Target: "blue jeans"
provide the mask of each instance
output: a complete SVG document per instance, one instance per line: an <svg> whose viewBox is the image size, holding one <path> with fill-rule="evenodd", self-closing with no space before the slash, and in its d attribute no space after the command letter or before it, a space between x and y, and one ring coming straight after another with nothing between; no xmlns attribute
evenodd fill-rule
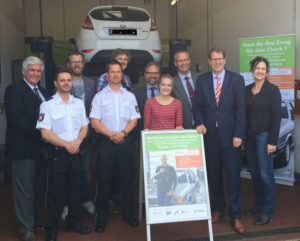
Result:
<svg viewBox="0 0 300 241"><path fill-rule="evenodd" d="M245 141L246 156L248 163L248 168L251 174L252 178L254 194L255 196L254 207L262 210L262 215L269 217L274 217L274 205L276 197L276 187L273 170L273 155L268 155L267 151L268 137L268 132L260 133L255 133L251 132L247 134L246 143Z"/></svg>
<svg viewBox="0 0 300 241"><path fill-rule="evenodd" d="M159 206L169 206L170 204L170 202L172 195L167 195L167 193L165 192L163 192L158 189L157 190L157 201Z"/></svg>

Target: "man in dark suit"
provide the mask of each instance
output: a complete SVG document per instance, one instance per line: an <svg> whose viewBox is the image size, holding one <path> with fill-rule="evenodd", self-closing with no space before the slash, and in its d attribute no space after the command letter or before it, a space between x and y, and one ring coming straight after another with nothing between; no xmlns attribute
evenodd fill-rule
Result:
<svg viewBox="0 0 300 241"><path fill-rule="evenodd" d="M225 52L219 48L212 48L209 53L209 57L208 61L212 71L199 76L197 81L193 103L193 116L198 132L204 135L206 159L207 163L208 179L212 201L212 222L216 224L224 214L225 207L224 188L222 173L222 159L224 162L228 197L229 201L229 215L232 221L233 226L236 232L241 233L245 233L245 227L241 221L240 205L241 203L240 178L240 170L239 161L240 147L245 133L245 90L243 77L236 73L224 69L225 61Z"/></svg>
<svg viewBox="0 0 300 241"><path fill-rule="evenodd" d="M30 56L23 61L22 69L23 79L18 82L14 83L7 87L4 98L7 122L6 141L6 153L8 158L12 163L12 181L15 213L17 218L18 232L21 234L22 240L30 241L35 240L34 229L35 221L35 211L36 201L37 194L35 189L35 185L41 182L36 180L40 165L40 154L41 138L40 131L35 128L39 113L39 107L42 101L48 96L45 90L38 86L43 70L43 62L37 57Z"/></svg>
<svg viewBox="0 0 300 241"><path fill-rule="evenodd" d="M195 85L198 75L190 71L190 63L191 63L189 55L187 51L182 50L175 53L174 58L174 64L178 70L178 74L174 78L174 85L173 87L172 96L178 99L182 102L183 110L183 125L185 129L193 129L192 103L193 95L194 95Z"/></svg>
<svg viewBox="0 0 300 241"><path fill-rule="evenodd" d="M138 123L133 133L134 133L135 137L135 140L139 140L140 136L140 131L143 130L143 122L144 110L145 102L150 98L155 96L159 94L159 89L157 84L160 77L160 67L156 62L150 61L146 66L144 72L145 79L147 84L144 86L134 90L133 92L137 100L141 116L141 119L138 120Z"/></svg>

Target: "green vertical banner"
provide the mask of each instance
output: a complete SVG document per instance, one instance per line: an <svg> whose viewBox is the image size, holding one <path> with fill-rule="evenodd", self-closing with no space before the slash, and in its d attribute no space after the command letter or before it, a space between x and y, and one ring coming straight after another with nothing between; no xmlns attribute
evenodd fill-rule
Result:
<svg viewBox="0 0 300 241"><path fill-rule="evenodd" d="M293 119L294 109L294 93L295 65L295 35L287 35L285 36L273 36L269 37L247 38L239 40L240 62L240 74L245 78L245 85L251 84L254 80L252 73L250 71L250 66L249 61L258 56L266 58L270 64L270 71L268 75L268 80L279 87L282 98L281 110L282 108L282 115L279 138L279 142L274 160L274 172L277 183L292 185L294 184L294 123ZM242 176L248 176L246 165L243 169Z"/></svg>

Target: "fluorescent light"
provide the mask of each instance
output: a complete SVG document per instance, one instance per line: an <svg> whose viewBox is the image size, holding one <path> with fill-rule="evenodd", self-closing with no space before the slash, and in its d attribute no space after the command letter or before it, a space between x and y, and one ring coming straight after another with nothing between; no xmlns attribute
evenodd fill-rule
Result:
<svg viewBox="0 0 300 241"><path fill-rule="evenodd" d="M180 1L178 0L172 0L170 4L173 6L174 5L178 2Z"/></svg>

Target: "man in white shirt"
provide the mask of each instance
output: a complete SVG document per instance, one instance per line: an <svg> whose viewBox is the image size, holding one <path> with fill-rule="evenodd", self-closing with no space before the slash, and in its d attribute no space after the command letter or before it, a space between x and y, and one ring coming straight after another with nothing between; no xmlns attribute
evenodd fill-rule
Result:
<svg viewBox="0 0 300 241"><path fill-rule="evenodd" d="M69 212L67 220L68 224L67 231L83 234L87 234L91 232L91 228L81 225L81 184L82 168L80 152L80 145L87 135L89 121L87 120L84 104L82 100L71 95L70 91L72 87L72 78L69 70L60 70L54 82L57 93L42 103L40 110L39 118L37 124L37 129L41 130L42 138L50 144L50 151L53 156L52 160L49 160L47 196L46 201L46 224L45 228L46 234L46 241L56 241L58 229L61 195L66 184L68 187L68 197Z"/></svg>
<svg viewBox="0 0 300 241"><path fill-rule="evenodd" d="M133 227L137 227L139 223L134 217L133 206L133 182L134 178L133 165L133 145L131 136L129 134L137 124L137 120L140 116L139 109L134 95L121 86L123 71L121 64L115 60L111 60L107 66L107 74L109 81L108 86L96 94L92 102L92 108L90 116L92 126L98 134L97 147L96 174L97 172L97 192L95 206L95 217L96 221L95 230L100 233L104 231L108 215L108 202L110 197L111 181L113 175L119 175L119 179L121 184L122 202L122 216L123 220ZM118 168L118 172L114 174L114 164L117 163Z"/></svg>

